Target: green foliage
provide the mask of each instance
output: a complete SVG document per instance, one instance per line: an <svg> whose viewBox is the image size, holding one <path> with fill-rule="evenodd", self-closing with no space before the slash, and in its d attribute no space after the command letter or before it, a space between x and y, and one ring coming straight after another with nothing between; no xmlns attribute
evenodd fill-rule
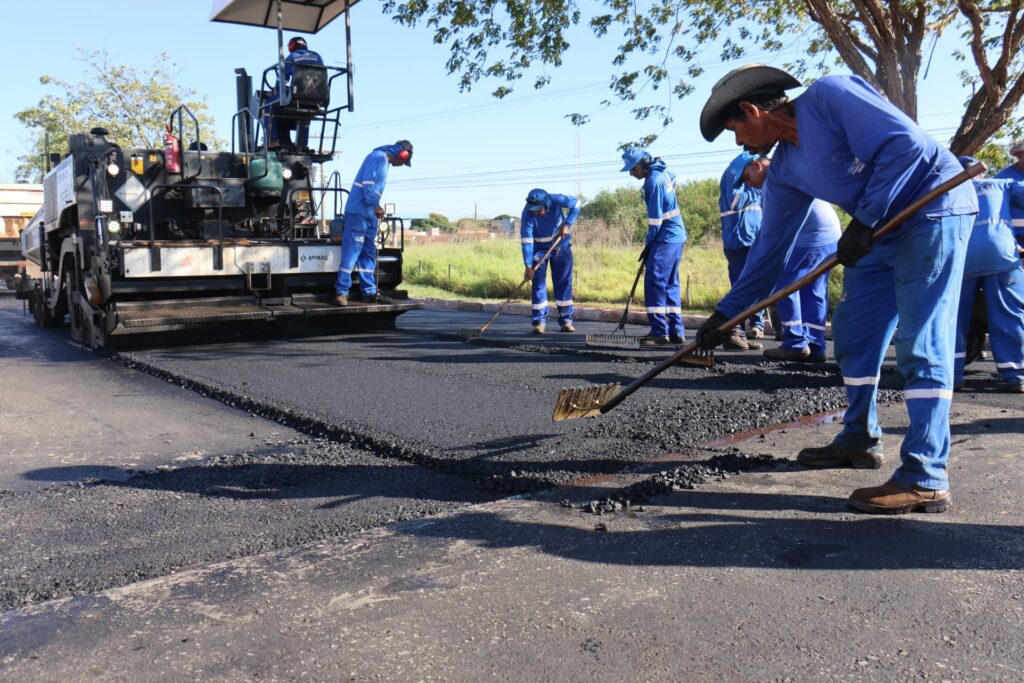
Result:
<svg viewBox="0 0 1024 683"><path fill-rule="evenodd" d="M1018 128L1019 118L1015 113L1024 91L1020 86L1024 69L1024 18L1014 5L986 0L923 0L913 3L885 3L878 0L756 0L730 3L723 0L609 0L586 4L587 17L574 0L460 0L384 0L382 9L402 26L417 27L422 23L433 32L434 43L448 45L447 73L457 76L462 91L485 79L499 82L492 94L503 98L535 66L543 67L531 85L540 89L551 80L542 69L560 65L570 45L566 35L576 26L583 24L609 47L610 98L602 104L627 103L636 119L649 122L654 130L640 139L620 143L650 144L672 121L672 103L692 93L706 63L756 61L772 62L772 56L798 42L803 49L794 63L782 65L811 80L841 63L871 83L914 119L917 115L917 84L926 46L945 31L960 32L964 48L958 54L967 63L961 79L973 92L951 147L963 154L979 149L993 130ZM567 112L573 124L584 125L592 115Z"/></svg>
<svg viewBox="0 0 1024 683"><path fill-rule="evenodd" d="M184 103L199 120L201 136L211 151L224 146L224 141L212 135L214 124L208 112L206 97L197 97L195 90L174 83L175 65L166 53L159 55L149 69L138 70L134 67L110 64L110 55L106 51L75 48L79 61L84 63L87 77L83 82L73 83L48 75L40 76L40 83L59 89L58 93L45 95L37 104L17 112L14 117L32 130L34 154L23 155L15 172L17 182L39 182L45 169L44 150L44 133L49 132L51 152L66 154L70 134L86 132L97 125L109 130L108 139L124 147L162 148L161 135L173 110Z"/></svg>
<svg viewBox="0 0 1024 683"><path fill-rule="evenodd" d="M438 213L430 213L426 219L415 219L411 221L411 227L418 230L429 230L436 228L445 233L453 232L455 228L450 222L448 218L442 214Z"/></svg>
<svg viewBox="0 0 1024 683"><path fill-rule="evenodd" d="M688 245L698 245L703 243L709 238L721 239L721 225L719 203L720 185L717 179L704 179L685 183L676 190L681 212L688 235Z"/></svg>
<svg viewBox="0 0 1024 683"><path fill-rule="evenodd" d="M592 199L585 203L581 211L581 218L590 221L599 221L610 226L623 227L629 231L634 242L643 243L647 233L647 216L641 189L623 187L612 190L602 190ZM676 189L684 224L688 233L688 244L700 244L710 237L721 236L718 202L719 184L714 178L685 182Z"/></svg>
<svg viewBox="0 0 1024 683"><path fill-rule="evenodd" d="M988 169L988 175L992 175L1015 162L1008 153L1006 147L989 141L972 156L985 163Z"/></svg>

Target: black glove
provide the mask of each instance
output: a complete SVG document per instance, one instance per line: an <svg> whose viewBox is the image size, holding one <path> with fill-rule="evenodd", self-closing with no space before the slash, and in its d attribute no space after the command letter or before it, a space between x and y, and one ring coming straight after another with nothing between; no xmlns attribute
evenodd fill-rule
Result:
<svg viewBox="0 0 1024 683"><path fill-rule="evenodd" d="M840 263L846 267L851 267L871 250L872 228L865 225L856 218L852 218L838 241L837 256Z"/></svg>
<svg viewBox="0 0 1024 683"><path fill-rule="evenodd" d="M644 262L647 258L650 252L651 244L645 244L645 246L640 254L639 259L638 257L638 262Z"/></svg>
<svg viewBox="0 0 1024 683"><path fill-rule="evenodd" d="M710 350L724 343L728 338L728 333L724 334L718 331L718 328L728 320L726 316L716 310L697 331L695 336L695 340L698 346L704 350Z"/></svg>

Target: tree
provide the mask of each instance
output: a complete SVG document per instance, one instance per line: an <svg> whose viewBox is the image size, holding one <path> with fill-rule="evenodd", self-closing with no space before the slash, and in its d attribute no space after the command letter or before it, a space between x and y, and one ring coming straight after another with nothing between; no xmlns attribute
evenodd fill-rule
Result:
<svg viewBox="0 0 1024 683"><path fill-rule="evenodd" d="M223 141L209 133L214 125L205 97L198 98L194 89L175 84L173 76L175 65L166 53L159 55L151 68L140 71L133 67L113 65L107 52L76 47L77 58L85 64L87 79L77 84L47 75L39 77L42 84L55 86L61 92L44 96L36 105L17 112L14 117L31 129L33 152L20 157L15 176L19 182L39 182L45 169L44 134L49 133L50 152L66 153L69 134L88 131L97 125L109 130L108 139L124 147L162 148L162 134L172 112L184 103L198 119L203 140L211 150L224 146ZM186 116L185 128L192 130Z"/></svg>
<svg viewBox="0 0 1024 683"><path fill-rule="evenodd" d="M950 147L958 154L972 153L999 131L1018 133L1021 121L1014 112L1024 95L1022 43L1024 34L1020 0L751 0L745 3L722 0L604 0L585 21L596 37L605 39L616 29L622 37L611 59L615 72L610 85L613 100L637 104L631 111L637 119L669 125L673 101L693 92L692 80L704 72L700 60L708 48L718 47L721 61L741 60L753 52L779 53L796 37L807 41L804 56L787 66L799 75L813 78L840 62L872 84L912 118L917 118L917 84L925 51L946 31L959 32L968 48L955 56L966 64L959 80L973 91ZM434 31L434 43L449 45L448 73L458 75L460 88L466 91L483 78L502 82L492 93L504 98L534 64L559 66L570 45L566 35L585 19L575 0L385 0L382 8L400 24L413 27L423 23ZM533 82L536 89L545 86L551 78L543 74ZM569 114L575 124L584 124L589 116ZM635 143L648 144L658 137L655 131Z"/></svg>
<svg viewBox="0 0 1024 683"><path fill-rule="evenodd" d="M411 226L415 229L422 230L428 230L436 228L443 232L453 232L454 228L447 217L439 213L430 213L426 219L416 219L411 222Z"/></svg>
<svg viewBox="0 0 1024 683"><path fill-rule="evenodd" d="M580 215L582 219L602 222L609 226L627 226L634 242L644 242L648 229L647 213L642 192L639 188L627 188L621 187L613 190L603 190L584 204ZM719 209L718 205L719 181L713 178L686 182L677 187L676 192L683 220L689 236L688 244L701 244L708 236L720 235Z"/></svg>

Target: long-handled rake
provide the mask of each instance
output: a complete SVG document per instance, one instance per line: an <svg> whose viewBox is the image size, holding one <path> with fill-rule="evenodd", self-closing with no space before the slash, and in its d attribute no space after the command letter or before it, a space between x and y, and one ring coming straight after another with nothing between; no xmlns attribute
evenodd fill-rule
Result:
<svg viewBox="0 0 1024 683"><path fill-rule="evenodd" d="M524 278L504 303L502 303L483 327L478 329L472 328L463 328L459 329L458 333L466 342L480 337L497 318L504 308L514 299L525 284L531 280L531 278ZM558 236L539 261L534 266L534 270L540 267L549 257L560 242L563 236Z"/></svg>
<svg viewBox="0 0 1024 683"><path fill-rule="evenodd" d="M561 389L557 398L552 416L553 421L560 421L604 414L612 410L634 392L683 358L697 351L697 342L692 342L640 377L623 388L617 383ZM986 170L985 164L979 162L969 167L959 174L943 183L910 205L873 233L872 243L891 232L907 219L936 198ZM840 263L835 254L801 278L738 314L718 327L718 333L725 334L759 310L766 308L805 286Z"/></svg>
<svg viewBox="0 0 1024 683"><path fill-rule="evenodd" d="M611 334L586 334L585 342L586 346L603 347L612 347L628 349L640 349L639 337L627 335L625 333L625 327L628 319L629 309L636 291L639 280L645 270L646 262L646 256L641 261L626 302L625 308L617 326Z"/></svg>

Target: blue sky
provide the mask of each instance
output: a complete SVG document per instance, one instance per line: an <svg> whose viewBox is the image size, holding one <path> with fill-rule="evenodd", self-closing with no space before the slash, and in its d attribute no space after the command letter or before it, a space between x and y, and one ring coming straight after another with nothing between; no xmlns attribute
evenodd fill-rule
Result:
<svg viewBox="0 0 1024 683"><path fill-rule="evenodd" d="M586 28L575 30L564 66L531 71L511 96L499 101L489 95L495 84L481 83L469 93L459 93L456 78L445 75L446 47L433 44L430 30L396 26L373 0L363 0L352 9L355 112L344 114L338 148L342 152L327 170L338 170L347 183L371 148L406 137L415 144L414 168L392 168L384 200L408 217L437 211L453 218L521 213L525 193L533 187L591 197L602 189L639 184L620 172L618 144L649 132L650 126L634 120L626 104L602 109L618 37L593 38ZM0 182L10 182L18 155L24 153L30 136L12 114L37 102L48 90L37 82L44 73L77 83L85 73L72 48L107 49L114 63L148 66L159 53L168 52L180 67L176 81L207 95L220 137L230 139L230 120L235 108L234 68L241 66L256 74L275 60L276 38L273 30L209 22L210 0L171 2L112 0L90 3L73 0L9 5L1 32L7 56L16 60L4 70L5 97L0 99ZM758 61L781 64L804 48L797 37L780 57L754 53L741 62L719 63L711 49L703 60L706 70L692 97L672 103L675 121L652 148L682 180L717 177L737 151L727 134L711 145L702 139L697 128L698 113L714 81L742 62ZM947 34L938 44L928 78L920 84L919 122L942 142L948 141L961 115L965 94L955 77L960 68L948 56L959 37ZM344 62L344 26L340 19L307 40L330 64ZM593 114L592 122L577 129L564 116L572 111ZM533 91L531 75L547 72L552 81L545 89Z"/></svg>

